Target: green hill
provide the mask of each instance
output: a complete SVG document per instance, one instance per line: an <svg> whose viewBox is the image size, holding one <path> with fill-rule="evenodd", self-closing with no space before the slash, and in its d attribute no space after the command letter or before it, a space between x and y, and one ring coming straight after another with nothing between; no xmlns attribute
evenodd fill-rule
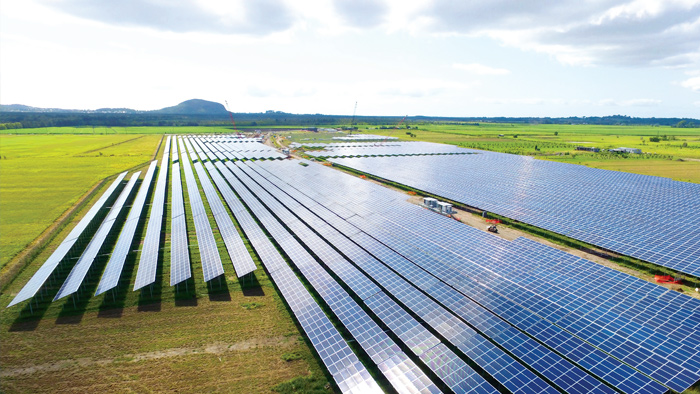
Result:
<svg viewBox="0 0 700 394"><path fill-rule="evenodd" d="M219 103L198 99L192 99L183 102L175 106L169 107L154 111L152 111L153 113L187 115L225 115L227 111L223 105Z"/></svg>

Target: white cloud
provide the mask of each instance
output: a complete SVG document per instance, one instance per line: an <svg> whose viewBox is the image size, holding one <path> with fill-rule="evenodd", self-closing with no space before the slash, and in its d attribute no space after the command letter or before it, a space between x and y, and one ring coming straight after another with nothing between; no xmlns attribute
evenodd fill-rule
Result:
<svg viewBox="0 0 700 394"><path fill-rule="evenodd" d="M696 76L698 77L693 77L686 80L681 83L681 86L690 89L694 91L700 91L700 76Z"/></svg>
<svg viewBox="0 0 700 394"><path fill-rule="evenodd" d="M241 0L216 4L206 0L182 0L175 2L166 2L159 0L123 0L115 2L109 1L74 0L38 0L43 4L59 11L85 19L98 21L106 24L120 26L145 27L156 30L180 33L193 32L203 32L223 34L265 35L289 29L294 25L295 18L282 0Z"/></svg>
<svg viewBox="0 0 700 394"><path fill-rule="evenodd" d="M609 106L632 107L648 107L657 106L661 104L663 100L643 98L623 100L617 100L608 98L597 101L596 105L601 106Z"/></svg>
<svg viewBox="0 0 700 394"><path fill-rule="evenodd" d="M663 101L655 99L649 99L643 98L641 99L635 99L627 100L622 102L622 106L640 106L644 107L649 106L658 106Z"/></svg>
<svg viewBox="0 0 700 394"><path fill-rule="evenodd" d="M421 16L428 15L431 19L430 31L437 33L456 33L474 36L488 36L514 47L551 54L563 63L584 65L589 64L603 64L627 66L685 66L697 64L700 51L700 0L602 0L594 1L564 0L556 2L513 0L500 0L457 2L449 0L436 0L423 10Z"/></svg>
<svg viewBox="0 0 700 394"><path fill-rule="evenodd" d="M502 68L496 68L476 63L464 64L456 63L451 66L456 69L465 71L473 74L480 75L505 75L510 74L510 70Z"/></svg>

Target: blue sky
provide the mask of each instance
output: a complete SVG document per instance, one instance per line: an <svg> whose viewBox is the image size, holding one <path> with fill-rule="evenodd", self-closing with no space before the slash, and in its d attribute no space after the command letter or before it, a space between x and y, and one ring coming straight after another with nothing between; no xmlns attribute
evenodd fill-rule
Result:
<svg viewBox="0 0 700 394"><path fill-rule="evenodd" d="M619 114L646 117L700 117L700 0L562 0L556 1L502 0L466 1L444 0L371 1L367 0L184 0L176 2L161 0L3 0L0 12L0 103L80 109L123 107L145 110L163 108L194 97L228 103L232 112L282 111L296 113L351 114L357 101L357 115L518 116L595 116Z"/></svg>

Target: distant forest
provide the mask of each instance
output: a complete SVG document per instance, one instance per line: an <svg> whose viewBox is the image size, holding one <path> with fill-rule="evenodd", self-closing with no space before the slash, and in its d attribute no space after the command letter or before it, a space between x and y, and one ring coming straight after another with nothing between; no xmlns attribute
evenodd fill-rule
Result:
<svg viewBox="0 0 700 394"><path fill-rule="evenodd" d="M228 114L186 115L155 113L60 113L38 112L0 112L0 124L14 126L1 128L31 128L71 126L75 127L86 126L119 127L152 126L223 126L232 125ZM439 123L469 123L558 124L625 125L672 126L674 127L693 128L700 127L700 120L685 118L640 118L618 115L601 117L568 117L564 118L510 117L439 117L419 116L407 117L405 122L409 124L426 122ZM331 125L339 127L351 127L352 116L312 114L293 114L276 111L268 111L263 113L233 113L236 125L247 128L281 126L301 126L305 127ZM354 126L372 126L397 124L403 118L399 116L356 116Z"/></svg>

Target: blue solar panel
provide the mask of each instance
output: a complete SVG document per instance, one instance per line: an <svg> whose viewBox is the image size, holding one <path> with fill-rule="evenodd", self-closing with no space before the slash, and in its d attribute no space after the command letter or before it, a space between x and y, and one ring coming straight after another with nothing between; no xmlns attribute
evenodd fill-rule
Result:
<svg viewBox="0 0 700 394"><path fill-rule="evenodd" d="M529 157L487 152L472 155L342 159L331 159L336 163L344 165L422 190L575 238L611 250L696 276L700 275L700 185L656 177L596 169L580 166L533 159ZM674 215L674 226L667 226L669 215Z"/></svg>
<svg viewBox="0 0 700 394"><path fill-rule="evenodd" d="M183 193L181 180L180 163L177 162L172 165L171 220L171 237L170 241L171 245L170 255L171 259L170 266L170 285L173 286L191 278L191 272L186 224ZM173 151L177 151L176 145L173 145Z"/></svg>
<svg viewBox="0 0 700 394"><path fill-rule="evenodd" d="M191 211L194 223L203 272L204 281L207 282L218 277L224 273L222 262L218 250L215 239L212 232L211 225L207 216L196 180L189 160L186 153L181 148L182 154L182 158L181 162L184 171ZM195 153L188 140L184 140L191 155Z"/></svg>
<svg viewBox="0 0 700 394"><path fill-rule="evenodd" d="M161 166L156 183L153 200L151 207L150 215L139 261L138 269L134 285L134 291L138 290L155 282L156 278L157 263L160 247L160 241L162 230L162 226L167 188L167 179L169 159L169 152L171 139L170 135L167 140Z"/></svg>
<svg viewBox="0 0 700 394"><path fill-rule="evenodd" d="M111 197L116 189L121 183L128 172L122 172L113 182L64 240L51 255L20 291L10 303L8 307L31 298L35 295L48 279L61 262L68 254L85 230L93 223L93 219Z"/></svg>

